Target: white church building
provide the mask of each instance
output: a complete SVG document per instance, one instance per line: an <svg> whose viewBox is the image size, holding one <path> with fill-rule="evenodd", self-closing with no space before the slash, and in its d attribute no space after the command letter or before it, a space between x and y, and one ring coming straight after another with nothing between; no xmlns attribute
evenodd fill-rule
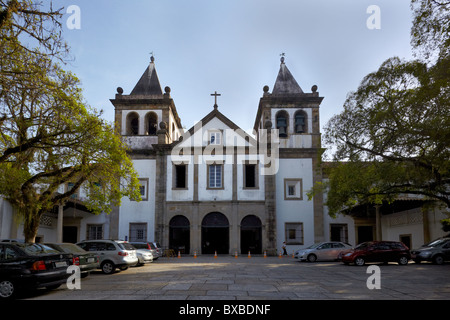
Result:
<svg viewBox="0 0 450 320"><path fill-rule="evenodd" d="M445 216L439 211L421 212L421 202L405 201L395 208L362 208L334 219L329 217L322 194L309 200L306 194L315 183L325 179L319 160L321 141L319 110L323 99L317 91L317 86L313 85L310 92L304 92L288 69L283 58L272 90L265 85L256 112L253 137L247 133L220 111L217 100L211 111L189 130L182 129L180 116L167 86L162 91L153 57L132 91L127 96L120 87L111 102L115 109L115 124L130 149L129 153L140 180L142 201L137 202L124 198L120 207L114 207L111 214L93 215L83 207L83 194L79 193L64 205L45 215L41 221L37 241L52 242L56 241L75 242L87 239L124 239L130 241L157 241L165 248L186 254L261 254L276 255L286 241L288 253L320 241L336 240L354 244L371 239L406 240L412 246L420 246L426 241L443 235L439 221ZM13 208L0 197L0 238L23 238L20 221L14 221Z"/></svg>

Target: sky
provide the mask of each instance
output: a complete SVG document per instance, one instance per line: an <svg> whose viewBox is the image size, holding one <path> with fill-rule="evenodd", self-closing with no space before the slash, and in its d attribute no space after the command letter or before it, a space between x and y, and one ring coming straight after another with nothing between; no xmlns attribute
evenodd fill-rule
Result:
<svg viewBox="0 0 450 320"><path fill-rule="evenodd" d="M67 13L62 17L64 37L75 60L64 66L80 79L86 101L93 107L104 111L104 118L113 123L115 109L109 100L115 97L117 87L122 87L125 94L129 94L149 64L152 51L155 58L155 65L162 88L168 85L183 126L188 129L213 109L214 98L210 95L216 91L222 95L218 99L219 111L244 130L252 130L264 85L268 85L271 93L280 65L280 54L285 52L285 63L304 92L311 92L312 85L317 85L319 93L324 99L320 107L320 120L322 128L334 114L340 113L347 94L357 89L364 76L378 69L382 62L393 56L411 60L410 32L412 17L409 0L170 0L53 0L53 8L75 6L79 8L79 29L68 28L66 21L73 22L74 11ZM372 5L379 7L379 19L373 20L375 12L366 10ZM367 21L379 24L379 29L369 29Z"/></svg>

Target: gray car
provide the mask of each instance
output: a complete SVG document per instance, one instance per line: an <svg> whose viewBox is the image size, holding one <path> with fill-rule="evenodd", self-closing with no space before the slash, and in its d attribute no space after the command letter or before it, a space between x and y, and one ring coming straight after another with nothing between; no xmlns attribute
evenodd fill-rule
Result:
<svg viewBox="0 0 450 320"><path fill-rule="evenodd" d="M150 252L152 254L153 258L152 260L157 260L159 257L159 252L153 242L130 242L130 244L134 247L139 250L146 250Z"/></svg>
<svg viewBox="0 0 450 320"><path fill-rule="evenodd" d="M314 262L319 260L322 261L330 261L337 260L340 252L348 250L352 248L349 244L342 242L328 241L330 242L322 242L316 243L307 248L298 250L294 254L294 258L295 258L301 261L305 261Z"/></svg>
<svg viewBox="0 0 450 320"><path fill-rule="evenodd" d="M416 263L420 263L422 261L430 261L436 264L442 264L446 261L450 261L450 238L441 238L424 245L420 248L411 250L411 257Z"/></svg>
<svg viewBox="0 0 450 320"><path fill-rule="evenodd" d="M95 252L99 256L100 264L100 268L104 274L110 274L114 273L115 269L126 270L130 266L138 265L138 260L136 250L134 247L127 242L118 240L85 240L76 244L88 252Z"/></svg>

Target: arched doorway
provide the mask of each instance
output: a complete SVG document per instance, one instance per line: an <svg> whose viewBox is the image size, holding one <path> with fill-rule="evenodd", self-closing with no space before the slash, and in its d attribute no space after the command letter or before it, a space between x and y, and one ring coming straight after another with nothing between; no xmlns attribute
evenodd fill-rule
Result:
<svg viewBox="0 0 450 320"><path fill-rule="evenodd" d="M241 253L246 253L249 251L253 254L262 254L262 227L261 220L257 216L253 215L248 215L242 219L241 224Z"/></svg>
<svg viewBox="0 0 450 320"><path fill-rule="evenodd" d="M177 215L172 218L169 223L169 248L175 250L176 254L179 250L182 253L190 254L190 225L189 221L186 217L181 215Z"/></svg>
<svg viewBox="0 0 450 320"><path fill-rule="evenodd" d="M202 254L212 254L216 252L219 254L229 254L229 224L228 220L224 214L217 212L213 212L208 214L203 218L202 223Z"/></svg>

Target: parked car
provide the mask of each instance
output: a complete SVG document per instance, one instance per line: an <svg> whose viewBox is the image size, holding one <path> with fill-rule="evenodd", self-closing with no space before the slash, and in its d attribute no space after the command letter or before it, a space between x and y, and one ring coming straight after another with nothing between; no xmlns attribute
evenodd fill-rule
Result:
<svg viewBox="0 0 450 320"><path fill-rule="evenodd" d="M44 244L61 252L70 253L73 255L73 265L79 266L82 278L87 277L91 271L99 268L99 259L98 255L92 252L88 252L76 245L71 243L44 243Z"/></svg>
<svg viewBox="0 0 450 320"><path fill-rule="evenodd" d="M125 270L130 266L137 265L138 261L136 250L132 245L127 242L118 240L85 240L76 244L86 251L93 252L99 256L100 268L104 274L110 274L114 273L116 269Z"/></svg>
<svg viewBox="0 0 450 320"><path fill-rule="evenodd" d="M63 253L44 245L38 244L13 242L7 243L8 242L0 243L0 298L13 298L18 291L41 288L54 289L65 283L70 275L67 273L67 269L72 263L72 254Z"/></svg>
<svg viewBox="0 0 450 320"><path fill-rule="evenodd" d="M305 261L314 262L319 260L324 261L328 261L337 260L340 252L351 249L351 247L348 243L331 241L329 242L322 242L316 243L312 245L307 248L298 250L294 254L294 258L295 258L301 261Z"/></svg>
<svg viewBox="0 0 450 320"><path fill-rule="evenodd" d="M21 239L3 239L1 240L0 241L1 242L12 242L17 243L15 242L25 243L25 241Z"/></svg>
<svg viewBox="0 0 450 320"><path fill-rule="evenodd" d="M160 244L157 242L150 242L154 245L157 252L157 256L160 257L162 257L164 253L162 248Z"/></svg>
<svg viewBox="0 0 450 320"><path fill-rule="evenodd" d="M416 263L420 263L422 261L430 261L436 264L442 264L446 261L450 261L450 238L441 238L424 245L420 248L411 250L411 257Z"/></svg>
<svg viewBox="0 0 450 320"><path fill-rule="evenodd" d="M138 258L138 262L137 266L139 266L144 265L144 264L153 262L153 256L151 252L147 250L143 249L136 249L136 253Z"/></svg>
<svg viewBox="0 0 450 320"><path fill-rule="evenodd" d="M157 260L159 257L159 251L156 247L153 242L130 242L130 244L134 246L137 250L145 250L150 251L153 257L153 260Z"/></svg>
<svg viewBox="0 0 450 320"><path fill-rule="evenodd" d="M391 241L371 241L369 242L365 242L360 244L348 252L342 255L342 262L345 264L353 263L356 265L361 266L368 262L396 262L401 265L406 265L411 258L411 255L408 247L401 242Z"/></svg>

